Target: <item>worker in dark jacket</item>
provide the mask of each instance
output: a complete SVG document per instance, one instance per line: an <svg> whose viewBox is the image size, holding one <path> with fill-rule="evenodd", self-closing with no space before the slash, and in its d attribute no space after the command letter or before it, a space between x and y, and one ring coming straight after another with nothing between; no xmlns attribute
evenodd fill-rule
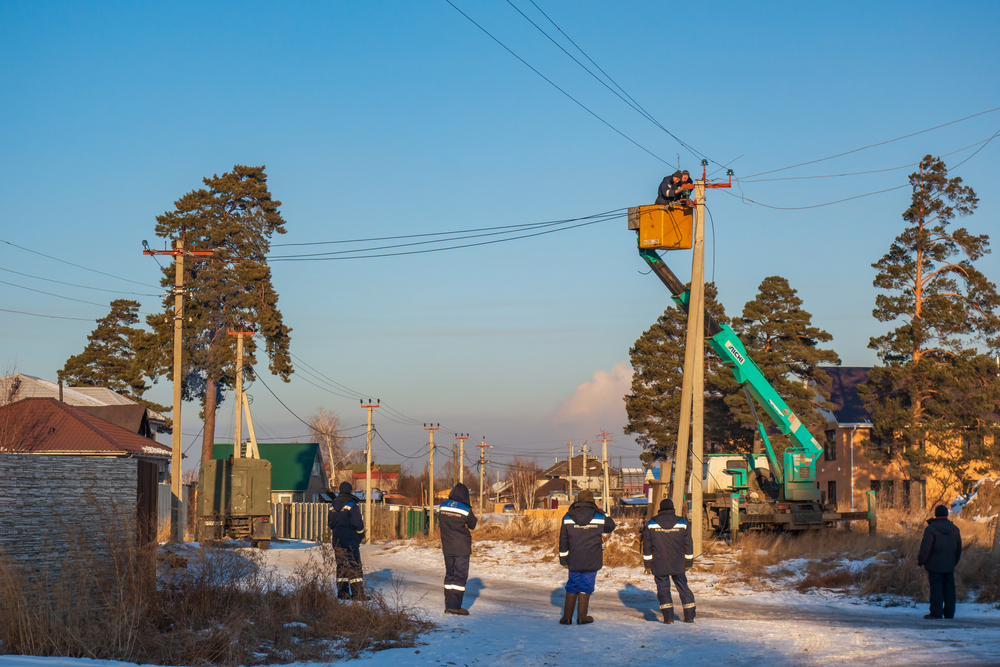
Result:
<svg viewBox="0 0 1000 667"><path fill-rule="evenodd" d="M588 615L589 600L594 590L597 571L603 567L603 547L602 536L615 530L615 522L601 511L595 503L593 493L587 489L579 493L577 501L570 506L562 522L559 541L559 563L569 569L563 615L559 622L565 625L572 624L573 612L577 605L577 624L592 623L594 619Z"/></svg>
<svg viewBox="0 0 1000 667"><path fill-rule="evenodd" d="M343 482L339 488L339 492L328 514L328 524L331 532L337 567L337 577L338 599L367 600L363 588L363 573L360 552L360 544L365 532L365 526L360 507L360 500L352 494L353 488L349 482Z"/></svg>
<svg viewBox="0 0 1000 667"><path fill-rule="evenodd" d="M927 520L928 525L924 531L918 555L918 567L922 567L927 571L930 589L930 613L925 615L924 619L954 618L956 604L956 594L954 572L961 556L962 544L960 530L948 518L948 507L939 504L935 509L935 518Z"/></svg>
<svg viewBox="0 0 1000 667"><path fill-rule="evenodd" d="M680 597L684 615L684 622L694 623L696 609L694 597L687 583L685 570L693 564L693 544L691 528L687 521L675 514L673 500L665 499L660 502L658 514L645 523L642 533L643 559L645 568L652 571L657 589L657 598L664 616L664 623L673 623L674 614L669 581L672 579Z"/></svg>
<svg viewBox="0 0 1000 667"><path fill-rule="evenodd" d="M454 486L447 500L441 503L439 519L441 542L446 571L444 581L445 613L461 615L468 615L469 611L462 606L466 583L468 578L471 550L471 531L477 527L477 519L472 510L468 488L460 482Z"/></svg>
<svg viewBox="0 0 1000 667"><path fill-rule="evenodd" d="M663 179L658 189L658 194L654 205L671 205L680 197L686 196L686 191L680 190L678 187L681 182L681 171L678 170Z"/></svg>

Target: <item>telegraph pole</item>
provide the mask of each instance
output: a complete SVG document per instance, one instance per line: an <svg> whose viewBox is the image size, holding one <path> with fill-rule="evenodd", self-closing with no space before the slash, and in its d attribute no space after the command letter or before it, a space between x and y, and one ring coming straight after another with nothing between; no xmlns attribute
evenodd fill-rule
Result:
<svg viewBox="0 0 1000 667"><path fill-rule="evenodd" d="M359 401L362 408L367 409L366 465L365 517L365 542L370 544L373 527L371 523L372 513L372 498L371 479L372 457L372 427L373 423L372 419L373 415L372 410L380 407L380 398L373 405L369 398L368 405L363 401Z"/></svg>
<svg viewBox="0 0 1000 667"><path fill-rule="evenodd" d="M181 423L182 381L183 302L184 288L184 257L189 254L193 258L213 256L213 251L185 250L184 245L184 233L175 242L175 250L151 250L144 239L143 243L143 255L169 255L175 258L174 315L173 375L173 401L171 415L173 424L171 468L171 538L176 542L182 542L184 537L184 528L180 521L180 512L182 481Z"/></svg>
<svg viewBox="0 0 1000 667"><path fill-rule="evenodd" d="M484 494L485 464L485 456L484 458L485 451L488 446L485 442L485 436L483 436L482 443L476 446L480 449L479 461L480 475L479 473L480 488L479 492L480 506L480 515L482 515L484 510L484 499L483 492Z"/></svg>
<svg viewBox="0 0 1000 667"><path fill-rule="evenodd" d="M567 481L568 479L567 488L567 501L570 506L573 502L572 489L572 462L573 454L572 441L568 441Z"/></svg>
<svg viewBox="0 0 1000 667"><path fill-rule="evenodd" d="M424 423L424 429L430 433L429 460L429 499L430 503L429 520L429 533L432 533L434 529L434 471L433 464L434 442L434 432L439 429L439 424L436 425Z"/></svg>
<svg viewBox="0 0 1000 667"><path fill-rule="evenodd" d="M458 483L464 483L464 443L469 437L469 433L464 434L456 434L456 438L459 442L459 453L458 462L459 466L458 471Z"/></svg>
<svg viewBox="0 0 1000 667"><path fill-rule="evenodd" d="M251 331L228 331L228 335L237 336L236 367L235 407L234 448L233 456L237 459L243 457L242 448L242 429L243 407L243 366L244 360L243 347L244 337L247 335L253 336L255 332ZM249 455L248 458L254 458Z"/></svg>
<svg viewBox="0 0 1000 667"><path fill-rule="evenodd" d="M609 512L610 492L608 474L608 467L607 444L609 441L614 442L609 436L611 434L602 429L597 437L603 440L602 451L602 474L603 478L602 499L603 505L602 509L606 512Z"/></svg>
<svg viewBox="0 0 1000 667"><path fill-rule="evenodd" d="M589 489L589 473L587 465L587 451L588 443L585 441L582 447L582 478L581 487L585 489Z"/></svg>

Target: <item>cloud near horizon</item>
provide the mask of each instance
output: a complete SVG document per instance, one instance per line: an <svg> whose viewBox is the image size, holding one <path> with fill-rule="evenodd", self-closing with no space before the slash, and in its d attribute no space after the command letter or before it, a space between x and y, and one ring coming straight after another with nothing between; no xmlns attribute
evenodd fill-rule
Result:
<svg viewBox="0 0 1000 667"><path fill-rule="evenodd" d="M603 428L617 432L625 423L627 419L623 398L630 390L633 371L628 363L623 361L615 364L609 371L597 370L590 379L577 386L570 397L564 401L554 410L547 415L547 419L554 424L566 424L571 423L586 427Z"/></svg>

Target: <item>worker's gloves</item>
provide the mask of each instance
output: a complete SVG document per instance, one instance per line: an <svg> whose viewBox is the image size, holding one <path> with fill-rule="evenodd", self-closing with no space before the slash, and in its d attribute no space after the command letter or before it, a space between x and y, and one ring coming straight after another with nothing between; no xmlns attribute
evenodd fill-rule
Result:
<svg viewBox="0 0 1000 667"><path fill-rule="evenodd" d="M651 561L644 561L644 571L647 573L651 573L652 566Z"/></svg>
<svg viewBox="0 0 1000 667"><path fill-rule="evenodd" d="M559 562L561 566L566 567L568 567L568 557L563 556L559 558Z"/></svg>

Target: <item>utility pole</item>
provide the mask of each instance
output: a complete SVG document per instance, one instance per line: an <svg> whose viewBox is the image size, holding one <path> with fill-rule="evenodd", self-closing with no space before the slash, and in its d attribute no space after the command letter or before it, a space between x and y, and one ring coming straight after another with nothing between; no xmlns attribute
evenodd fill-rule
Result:
<svg viewBox="0 0 1000 667"><path fill-rule="evenodd" d="M610 434L602 429L597 437L603 441L602 450L602 475L603 479L602 490L602 508L605 512L609 512L610 493L608 473L608 466L607 443L615 441L609 438Z"/></svg>
<svg viewBox="0 0 1000 667"><path fill-rule="evenodd" d="M567 501L570 506L573 502L572 487L572 462L573 454L572 441L568 441L568 446L567 477L568 481L567 486Z"/></svg>
<svg viewBox="0 0 1000 667"><path fill-rule="evenodd" d="M458 482L464 484L464 443L469 437L469 433L464 434L456 434L456 438L459 442L458 471Z"/></svg>
<svg viewBox="0 0 1000 667"><path fill-rule="evenodd" d="M171 468L171 507L170 520L172 541L182 542L184 537L184 528L180 521L180 512L182 480L181 423L182 384L183 369L182 364L184 271L184 258L186 254L193 258L213 256L213 251L186 250L184 246L184 233L176 241L174 250L165 249L161 251L149 249L147 241L143 241L143 255L171 255L175 258L174 315L173 379L173 401L171 415L173 424Z"/></svg>
<svg viewBox="0 0 1000 667"><path fill-rule="evenodd" d="M582 447L582 477L581 488L585 489L589 489L589 473L587 463L587 451L588 443L585 441Z"/></svg>
<svg viewBox="0 0 1000 667"><path fill-rule="evenodd" d="M485 463L485 451L488 446L485 442L485 436L483 436L482 443L476 446L480 449L479 462L479 475L480 487L479 491L480 509L480 515L482 515L484 511L484 497Z"/></svg>
<svg viewBox="0 0 1000 667"><path fill-rule="evenodd" d="M458 483L458 473L457 469L458 461L458 446L457 442L452 444L453 481L453 486Z"/></svg>
<svg viewBox="0 0 1000 667"><path fill-rule="evenodd" d="M429 458L429 499L430 503L429 520L429 533L432 533L434 529L434 471L433 464L434 442L434 432L439 429L439 424L436 425L424 423L424 429L430 433Z"/></svg>
<svg viewBox="0 0 1000 667"><path fill-rule="evenodd" d="M372 517L372 498L371 479L372 457L372 431L373 423L372 419L373 415L372 410L380 407L380 398L373 405L369 398L368 405L361 401L361 407L367 410L366 466L365 516L365 543L370 543L373 527L371 523Z"/></svg>
<svg viewBox="0 0 1000 667"><path fill-rule="evenodd" d="M243 391L244 337L248 335L253 336L255 332L251 331L228 331L228 335L237 336L235 404L234 448L233 455L236 460L244 456L242 449L242 426L243 412L245 408L251 436L251 441L246 454L246 458L260 458L249 409L249 403Z"/></svg>

